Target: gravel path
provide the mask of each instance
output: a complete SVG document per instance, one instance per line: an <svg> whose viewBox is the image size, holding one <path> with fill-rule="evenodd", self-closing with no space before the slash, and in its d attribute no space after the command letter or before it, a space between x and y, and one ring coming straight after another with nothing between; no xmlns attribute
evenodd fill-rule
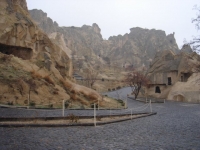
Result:
<svg viewBox="0 0 200 150"><path fill-rule="evenodd" d="M15 149L32 149L43 150L48 149L91 150L95 150L100 149L104 150L117 149L138 150L162 150L183 149L200 150L200 104L191 104L176 102L166 101L166 103L156 103L152 104L152 109L157 112L157 115L123 122L104 125L96 127L75 127L53 128L0 128L0 150ZM14 116L34 116L36 112L34 110L8 109L0 108L0 116L5 116L9 117ZM39 116L61 116L61 111L44 111L40 110L38 113ZM93 114L93 110L81 111L72 111L66 110L65 114L71 113L85 115ZM128 104L129 108L136 107L144 105L145 104L128 99ZM104 114L110 113L110 111L101 110L96 112ZM149 112L149 107L145 110Z"/></svg>

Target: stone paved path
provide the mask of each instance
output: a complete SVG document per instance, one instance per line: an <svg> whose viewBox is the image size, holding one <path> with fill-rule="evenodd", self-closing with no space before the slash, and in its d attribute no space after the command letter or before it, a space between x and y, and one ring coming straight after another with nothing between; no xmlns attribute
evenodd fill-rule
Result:
<svg viewBox="0 0 200 150"><path fill-rule="evenodd" d="M118 123L108 124L103 126L93 127L75 127L53 128L0 128L0 150L5 150L9 149L11 150L32 149L43 150L48 149L81 150L113 150L121 149L134 150L173 150L181 149L200 150L200 104L191 104L176 102L166 101L166 103L152 104L153 111L157 111L157 115ZM27 111L15 109L6 109L0 108L0 116L25 116L34 115L34 110ZM38 115L45 116L52 115L57 116L61 115L61 112L41 111ZM144 105L143 103L137 102L132 100L128 100L129 108ZM73 113L80 114L93 114L92 111L73 111ZM100 113L109 113L104 111ZM69 113L67 110L65 114Z"/></svg>

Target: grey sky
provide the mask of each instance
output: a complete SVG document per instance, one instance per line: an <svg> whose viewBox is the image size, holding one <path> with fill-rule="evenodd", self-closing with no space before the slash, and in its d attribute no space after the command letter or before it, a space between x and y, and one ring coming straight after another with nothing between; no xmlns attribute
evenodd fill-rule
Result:
<svg viewBox="0 0 200 150"><path fill-rule="evenodd" d="M110 36L128 33L130 32L130 28L134 27L138 27L150 29L155 29L164 30L168 34L175 32L175 38L180 48L183 43L184 38L188 40L191 40L193 36L199 35L199 33L191 22L191 19L196 17L197 11L192 9L194 5L200 6L200 0L27 0L28 8L31 9L38 8L36 9L41 9L49 15L47 16L51 18L55 21L61 26L76 26L80 27L85 24L88 25L92 25L93 23L97 23L101 29L101 33L103 37L107 39Z"/></svg>

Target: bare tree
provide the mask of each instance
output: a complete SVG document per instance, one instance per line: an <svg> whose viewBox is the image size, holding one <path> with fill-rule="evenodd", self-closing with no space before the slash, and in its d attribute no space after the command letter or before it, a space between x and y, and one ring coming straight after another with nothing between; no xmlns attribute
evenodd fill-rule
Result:
<svg viewBox="0 0 200 150"><path fill-rule="evenodd" d="M88 86L89 84L90 88L92 88L97 79L98 74L99 73L92 70L87 69L89 70L87 70L87 75L86 79L88 82Z"/></svg>
<svg viewBox="0 0 200 150"><path fill-rule="evenodd" d="M132 93L134 94L135 98L136 99L142 87L143 86L147 86L148 81L147 77L140 73L136 71L132 71L130 72L126 75L125 82L127 82L130 86L132 89Z"/></svg>
<svg viewBox="0 0 200 150"><path fill-rule="evenodd" d="M186 43L182 46L188 45L192 46L193 50L194 51L198 53L200 52L200 36L195 36L192 41L188 42L185 40L184 43ZM200 6L199 8L196 4L193 9L198 11L198 13L196 18L192 19L192 23L194 23L197 30L200 30Z"/></svg>

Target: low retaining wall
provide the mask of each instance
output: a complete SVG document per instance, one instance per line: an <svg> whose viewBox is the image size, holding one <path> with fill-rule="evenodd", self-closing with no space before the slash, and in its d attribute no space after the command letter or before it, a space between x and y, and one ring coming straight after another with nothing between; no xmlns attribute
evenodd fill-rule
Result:
<svg viewBox="0 0 200 150"><path fill-rule="evenodd" d="M70 120L70 117L68 116L64 117L37 117L19 118L8 118L0 117L0 127L61 127L78 126L94 126L94 123L79 123L61 124L38 124L34 123L30 124L12 124L6 123L4 122L11 121L30 121L41 120L45 121L50 120ZM155 112L153 113L142 113L132 114L133 115L131 118L131 114L116 115L103 115L95 116L98 117L102 118L109 117L115 117L130 116L129 118L113 120L109 121L101 122L100 121L96 122L96 125L101 125L113 123L120 122L128 120L140 118L149 116L158 114ZM75 116L78 117L80 119L90 119L94 118L94 116ZM133 116L135 115L141 115L139 116ZM2 123L3 122L5 123Z"/></svg>
<svg viewBox="0 0 200 150"><path fill-rule="evenodd" d="M149 103L151 99L151 103L165 103L165 99L157 99L153 98L149 98L148 97L147 102L145 98L137 99L132 98L134 97L127 97L136 101L137 101L145 103Z"/></svg>

